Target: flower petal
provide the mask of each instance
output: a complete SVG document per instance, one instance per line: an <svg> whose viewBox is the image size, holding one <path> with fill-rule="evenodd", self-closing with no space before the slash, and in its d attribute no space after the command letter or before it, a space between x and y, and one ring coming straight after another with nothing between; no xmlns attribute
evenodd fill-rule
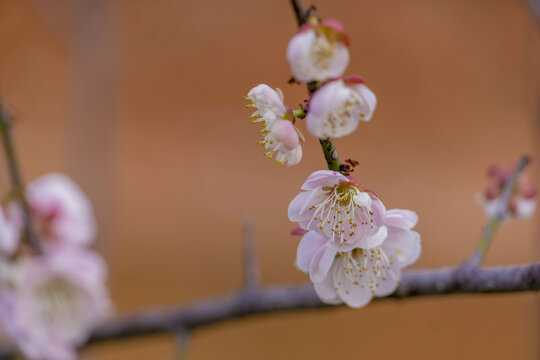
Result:
<svg viewBox="0 0 540 360"><path fill-rule="evenodd" d="M356 278L353 280L347 277L343 269L339 269L339 265L336 265L336 271L334 271L334 283L337 288L337 292L340 298L349 306L355 308L363 307L369 303L373 296L370 289L367 278L366 276Z"/></svg>
<svg viewBox="0 0 540 360"><path fill-rule="evenodd" d="M323 248L328 241L322 236L314 232L307 232L302 238L297 249L296 264L301 271L305 272L309 272L311 262L317 252Z"/></svg>
<svg viewBox="0 0 540 360"><path fill-rule="evenodd" d="M330 187L338 184L341 182L350 182L345 176L338 172L329 170L318 170L309 175L305 183L301 187L302 190L312 190L320 186L326 186Z"/></svg>
<svg viewBox="0 0 540 360"><path fill-rule="evenodd" d="M421 252L420 235L414 231L397 227L388 227L388 237L381 246L383 250L388 256L392 256L399 267L402 268L415 262L418 258Z"/></svg>
<svg viewBox="0 0 540 360"><path fill-rule="evenodd" d="M311 262L309 271L310 275L311 282L319 282L323 280L326 276L331 266L334 261L336 254L336 250L332 247L326 245L318 251L314 256Z"/></svg>
<svg viewBox="0 0 540 360"><path fill-rule="evenodd" d="M403 209L392 209L387 212L385 223L386 225L409 229L413 228L417 223L418 219L418 215L414 211Z"/></svg>

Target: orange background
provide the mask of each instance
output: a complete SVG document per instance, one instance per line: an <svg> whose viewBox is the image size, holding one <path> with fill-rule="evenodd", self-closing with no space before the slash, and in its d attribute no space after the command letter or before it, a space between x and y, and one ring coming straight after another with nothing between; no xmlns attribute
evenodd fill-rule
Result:
<svg viewBox="0 0 540 360"><path fill-rule="evenodd" d="M307 280L293 266L298 239L287 234L292 227L285 210L308 174L326 166L316 139L309 137L301 164L290 169L263 158L256 143L257 127L250 124L243 95L260 82L284 89L287 102L293 107L306 96L304 87L285 83L290 75L285 56L287 42L297 28L288 1L77 0L4 0L0 2L0 95L17 112L16 139L25 178L30 179L49 171L62 171L73 177L93 200L100 227L98 246L110 265L110 287L119 314L151 306L172 305L229 291L241 285L240 240L242 218L249 213L256 222L259 241L258 250L265 284L300 283ZM362 74L380 101L371 124L361 124L357 133L336 141L341 158L355 158L361 164L354 174L365 185L375 190L389 208L409 208L418 211L424 252L415 267L436 267L459 263L471 253L484 221L482 211L475 203L475 194L486 185L485 168L494 162L511 163L524 153L539 156L540 36L538 23L523 0L436 1L420 0L344 1L316 0L320 16L342 20L352 40L349 74ZM540 357L539 295L525 294L433 297L375 304L359 310L343 308L245 319L195 331L189 349L189 359L323 359L349 357L368 359L508 359L536 359ZM510 222L499 231L486 262L491 266L537 260L540 254L534 220ZM163 335L90 346L82 352L82 359L173 359L174 339ZM5 170L0 179L1 189L8 190ZM540 169L538 157L530 172Z"/></svg>

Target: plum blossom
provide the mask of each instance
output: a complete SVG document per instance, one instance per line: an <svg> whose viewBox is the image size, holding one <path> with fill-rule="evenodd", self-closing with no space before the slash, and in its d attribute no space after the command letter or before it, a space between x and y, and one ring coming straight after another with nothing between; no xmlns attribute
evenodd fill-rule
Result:
<svg viewBox="0 0 540 360"><path fill-rule="evenodd" d="M506 220L512 217L523 219L529 218L534 212L536 208L536 189L525 174L520 174L519 178L511 193L510 201L503 214L498 214L499 210L499 205L506 181L513 175L513 169L506 169L499 165L493 165L488 170L488 177L491 182L484 192L478 195L478 201L483 207L486 217L491 218L502 217L502 220Z"/></svg>
<svg viewBox="0 0 540 360"><path fill-rule="evenodd" d="M102 258L97 254L84 248L76 247L63 247L41 256L22 258L19 265L18 281L10 287L3 287L0 291L0 317L4 331L26 358L34 360L67 360L76 359L76 348L86 340L91 330L108 316L110 309L109 295L104 283L106 275L106 267Z"/></svg>
<svg viewBox="0 0 540 360"><path fill-rule="evenodd" d="M327 238L330 243L338 245L343 250L357 247L372 248L380 245L387 235L387 230L383 223L386 211L384 206L374 193L361 187L359 183L353 178L344 176L338 172L327 170L320 170L311 174L301 188L304 192L297 195L291 202L288 209L288 216L291 221L298 222L300 227L306 230L312 230Z"/></svg>
<svg viewBox="0 0 540 360"><path fill-rule="evenodd" d="M281 165L286 164L290 166L298 164L302 157L302 150L300 142L299 130L295 127L292 121L294 118L290 109L283 102L283 96L279 88L277 91L264 84L260 84L251 90L248 94L246 98L253 102L249 106L257 109L252 116L253 122L258 123L262 123L262 127L260 131L261 139L257 142L266 149L265 155L269 158L274 158Z"/></svg>
<svg viewBox="0 0 540 360"><path fill-rule="evenodd" d="M341 79L337 79L329 82L324 85L312 95L309 106L309 110L306 117L307 127L310 132L315 136L320 138L335 137L341 137L352 133L357 127L360 121L369 121L373 115L377 102L375 94L366 86L363 83L363 79L358 76L351 76Z"/></svg>
<svg viewBox="0 0 540 360"><path fill-rule="evenodd" d="M290 41L287 48L287 58L290 64L292 74L296 80L301 82L320 81L324 81L328 79L341 76L344 72L349 62L348 38L344 32L342 24L335 20L326 20L319 24L309 23L303 25Z"/></svg>
<svg viewBox="0 0 540 360"><path fill-rule="evenodd" d="M89 245L94 241L96 234L96 224L91 205L81 189L70 179L63 174L55 173L49 173L35 180L28 185L26 191L27 200L38 232L39 238L45 247L64 245ZM8 207L8 212L11 216L13 223L21 229L23 223L22 219L23 215L18 203L13 202Z"/></svg>
<svg viewBox="0 0 540 360"><path fill-rule="evenodd" d="M308 273L318 295L323 302L330 304L346 303L350 307L361 307L367 305L374 296L383 297L391 294L397 289L402 269L416 261L421 250L419 233L411 230L416 224L418 218L412 210L388 210L384 222L388 234L380 245L368 249L360 247L343 251L329 243L325 237L315 232L311 231L304 235L297 250L297 266L302 271Z"/></svg>

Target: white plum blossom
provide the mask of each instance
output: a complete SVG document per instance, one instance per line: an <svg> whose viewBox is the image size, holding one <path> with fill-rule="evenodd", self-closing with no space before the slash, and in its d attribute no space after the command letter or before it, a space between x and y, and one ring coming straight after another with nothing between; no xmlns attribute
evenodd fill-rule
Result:
<svg viewBox="0 0 540 360"><path fill-rule="evenodd" d="M293 124L294 117L290 109L283 102L283 96L280 90L274 90L265 84L261 84L250 90L246 98L252 102L248 107L255 107L256 111L252 114L253 123L261 123L262 127L260 131L261 139L258 143L266 149L265 155L269 158L274 158L281 165L286 164L290 166L298 164L302 157L302 150L300 142L299 130Z"/></svg>
<svg viewBox="0 0 540 360"><path fill-rule="evenodd" d="M78 186L70 179L63 174L51 173L43 176L35 180L28 185L26 191L26 196L34 222L38 231L39 240L43 243L44 247L63 245L89 245L94 241L96 234L96 224L91 205L87 198ZM18 203L11 203L8 208L8 212L12 216L13 220L20 228L23 223L22 219L23 215Z"/></svg>
<svg viewBox="0 0 540 360"><path fill-rule="evenodd" d="M315 24L309 23L302 26L289 42L286 55L291 67L291 71L295 79L300 82L321 81L341 76L344 72L349 62L348 39L344 32L342 24L335 20L326 20L319 24Z"/></svg>
<svg viewBox="0 0 540 360"><path fill-rule="evenodd" d="M374 296L383 297L391 294L397 289L402 269L416 261L421 250L419 233L411 230L416 224L418 218L414 212L407 210L389 210L386 215L384 224L387 229L387 235L382 243L376 247L367 249L360 247L343 251L331 243L323 236L315 232L311 231L304 235L298 247L296 263L299 269L309 274L311 280L318 295L323 302L330 304L346 303L350 307L361 307L367 305Z"/></svg>
<svg viewBox="0 0 540 360"><path fill-rule="evenodd" d="M301 188L304 192L297 195L291 202L288 209L288 216L291 221L298 222L300 227L306 230L312 230L327 238L330 243L336 244L344 250L357 247L372 248L379 246L387 235L387 230L383 223L385 217L386 209L380 200L370 191L361 187L355 179L345 176L338 172L327 170L320 170L311 174Z"/></svg>
<svg viewBox="0 0 540 360"><path fill-rule="evenodd" d="M360 121L369 121L373 115L377 102L375 94L366 86L363 83L363 79L358 76L352 76L330 81L324 85L312 95L309 105L309 110L306 117L307 128L313 135L320 138L335 137L341 137L350 134L357 128Z"/></svg>
<svg viewBox="0 0 540 360"><path fill-rule="evenodd" d="M69 360L76 359L76 347L85 342L90 332L106 318L110 311L110 302L108 292L105 286L106 268L104 261L98 254L84 248L71 246L56 249L52 252L39 256L23 258L20 261L18 281L9 287L4 286L0 291L0 317L4 331L26 358L33 360Z"/></svg>

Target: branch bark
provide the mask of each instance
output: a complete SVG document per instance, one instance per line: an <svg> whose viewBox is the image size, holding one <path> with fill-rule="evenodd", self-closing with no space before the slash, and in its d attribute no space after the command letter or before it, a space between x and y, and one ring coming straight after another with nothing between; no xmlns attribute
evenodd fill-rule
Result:
<svg viewBox="0 0 540 360"><path fill-rule="evenodd" d="M2 137L2 141L6 157L12 188L12 195L20 202L24 218L24 239L36 253L40 254L42 251L41 247L38 241L31 215L30 208L26 199L24 184L22 178L19 168L15 152L13 141L11 134L12 122L12 118L0 100L0 132Z"/></svg>
<svg viewBox="0 0 540 360"><path fill-rule="evenodd" d="M242 239L242 256L243 264L244 286L249 287L257 286L260 282L260 278L261 278L256 255L256 237L254 224L252 219L248 217L244 219Z"/></svg>
<svg viewBox="0 0 540 360"><path fill-rule="evenodd" d="M321 302L311 284L291 286L269 286L239 291L199 300L187 305L171 309L160 309L148 310L108 322L94 332L88 343L93 343L135 336L159 333L175 333L179 329L185 329L189 331L229 320L256 315L322 308L338 308L342 306L330 306ZM404 273L398 290L391 296L373 300L377 302L392 299L403 299L423 296L453 294L505 293L540 290L540 262L515 266L484 268L470 268L464 269L460 266L430 270L417 270Z"/></svg>

